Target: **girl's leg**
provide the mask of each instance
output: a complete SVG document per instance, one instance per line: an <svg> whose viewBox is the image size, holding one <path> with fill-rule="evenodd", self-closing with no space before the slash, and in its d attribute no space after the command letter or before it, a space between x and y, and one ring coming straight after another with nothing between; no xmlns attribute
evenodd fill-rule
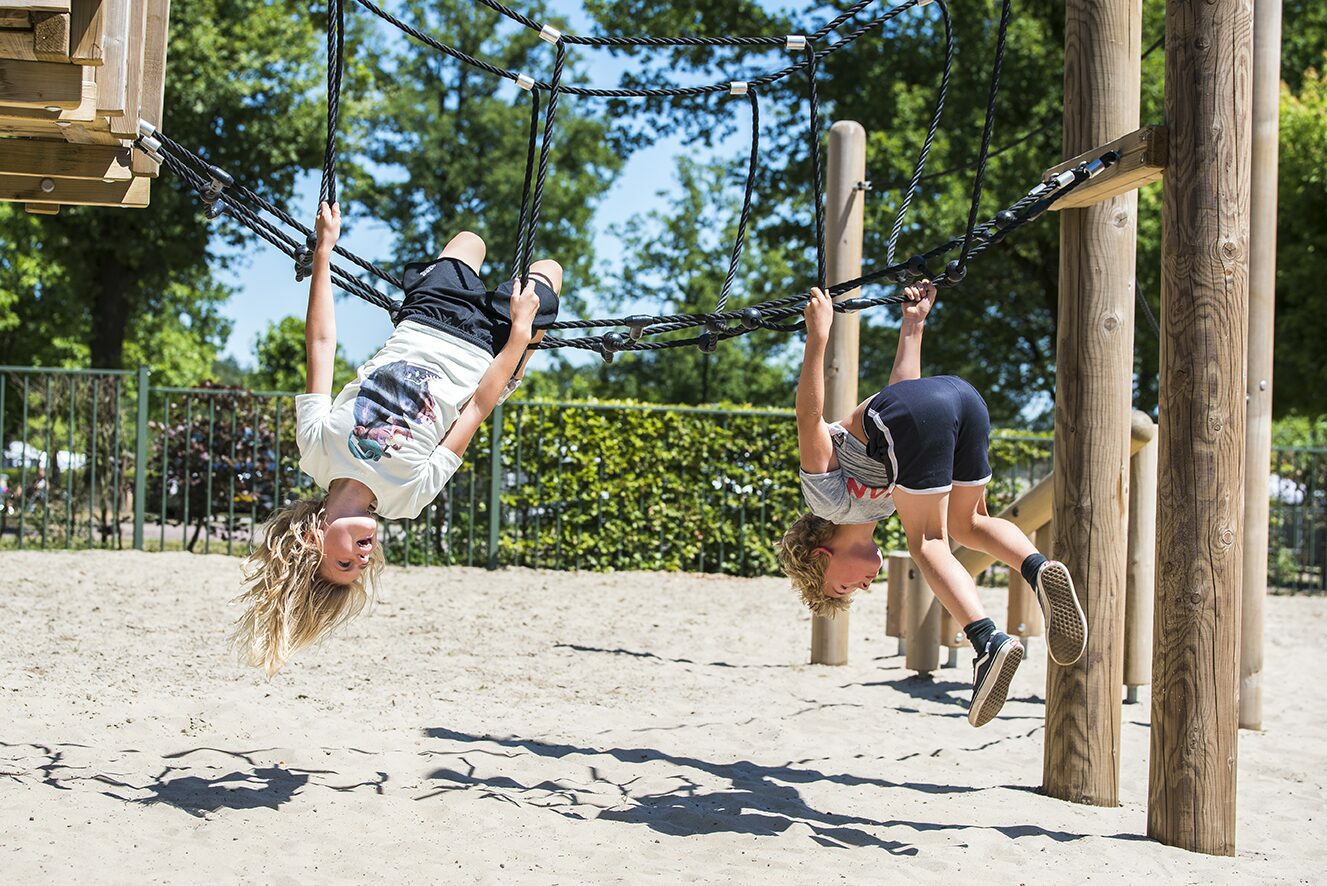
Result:
<svg viewBox="0 0 1327 886"><path fill-rule="evenodd" d="M469 266L477 275L480 270L486 257L486 246L482 238L470 231L462 231L454 236L446 245L439 257L457 259Z"/></svg>
<svg viewBox="0 0 1327 886"><path fill-rule="evenodd" d="M1013 522L988 515L985 499L985 485L965 486L955 484L949 496L948 507L948 527L952 537L965 547L984 552L1017 570L1027 557L1037 551L1025 534Z"/></svg>
<svg viewBox="0 0 1327 886"><path fill-rule="evenodd" d="M972 577L951 553L947 521L951 493L923 494L905 492L896 487L893 496L908 542L909 551L936 596L949 613L965 626L986 617Z"/></svg>

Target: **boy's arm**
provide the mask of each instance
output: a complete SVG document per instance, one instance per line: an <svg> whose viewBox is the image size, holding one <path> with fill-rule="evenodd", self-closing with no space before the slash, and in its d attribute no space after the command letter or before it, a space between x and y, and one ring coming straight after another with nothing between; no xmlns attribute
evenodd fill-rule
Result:
<svg viewBox="0 0 1327 886"><path fill-rule="evenodd" d="M335 317L330 267L333 247L339 235L340 223L339 205L321 203L317 221L317 244L314 251L312 272L306 318L306 393L330 394L337 346Z"/></svg>
<svg viewBox="0 0 1327 886"><path fill-rule="evenodd" d="M831 326L833 321L833 307L831 298L819 289L811 289L811 296L805 311L807 334L802 367L796 394L796 413L800 466L803 471L816 474L829 472L836 467L830 436L824 420L824 373L823 364Z"/></svg>
<svg viewBox="0 0 1327 886"><path fill-rule="evenodd" d="M888 384L893 384L901 380L917 379L921 377L921 349L925 320L935 299L936 287L928 281L924 281L920 284L905 288L904 294L910 301L903 306L903 316L895 359Z"/></svg>

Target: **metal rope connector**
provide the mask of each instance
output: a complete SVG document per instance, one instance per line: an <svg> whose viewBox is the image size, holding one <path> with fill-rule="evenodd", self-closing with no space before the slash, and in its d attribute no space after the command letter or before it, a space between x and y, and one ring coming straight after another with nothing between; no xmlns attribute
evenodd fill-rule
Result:
<svg viewBox="0 0 1327 886"><path fill-rule="evenodd" d="M916 4L917 8L921 8L931 4L935 0L917 0Z"/></svg>
<svg viewBox="0 0 1327 886"><path fill-rule="evenodd" d="M546 24L542 26L538 36L546 42L555 46L561 40L562 36L561 32L556 28L550 25Z"/></svg>
<svg viewBox="0 0 1327 886"><path fill-rule="evenodd" d="M628 334L631 341L639 341L645 330L653 321L652 317L645 315L632 315L625 318L625 323L628 327Z"/></svg>
<svg viewBox="0 0 1327 886"><path fill-rule="evenodd" d="M852 190L857 191L869 191L873 189L873 184L871 180L859 180L852 185Z"/></svg>
<svg viewBox="0 0 1327 886"><path fill-rule="evenodd" d="M749 85L747 81L731 81L729 87L729 94L733 96L740 96L747 95L749 91Z"/></svg>
<svg viewBox="0 0 1327 886"><path fill-rule="evenodd" d="M786 39L786 50L794 52L803 51L807 45L807 38L803 35L788 35Z"/></svg>
<svg viewBox="0 0 1327 886"><path fill-rule="evenodd" d="M306 237L306 246L297 250L295 256L295 276L296 282L301 282L312 275L313 251L317 244L316 237L311 234Z"/></svg>
<svg viewBox="0 0 1327 886"><path fill-rule="evenodd" d="M164 162L160 152L162 144L159 140L151 136L142 136L135 141L135 145L152 159L159 164Z"/></svg>
<svg viewBox="0 0 1327 886"><path fill-rule="evenodd" d="M139 135L145 137L154 137L158 128L153 124L140 118L138 122L137 129Z"/></svg>
<svg viewBox="0 0 1327 886"><path fill-rule="evenodd" d="M533 90L536 81L528 75L522 73L517 75L516 84L519 88L528 92Z"/></svg>

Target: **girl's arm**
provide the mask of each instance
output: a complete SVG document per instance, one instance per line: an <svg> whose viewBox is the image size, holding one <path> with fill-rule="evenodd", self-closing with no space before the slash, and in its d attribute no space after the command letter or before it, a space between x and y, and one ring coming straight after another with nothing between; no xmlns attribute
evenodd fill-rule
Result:
<svg viewBox="0 0 1327 886"><path fill-rule="evenodd" d="M934 303L937 288L928 280L917 285L906 287L903 294L910 300L904 307L898 345L889 384L908 379L921 378L921 348L925 319Z"/></svg>
<svg viewBox="0 0 1327 886"><path fill-rule="evenodd" d="M824 420L824 359L833 319L833 304L829 295L817 288L813 288L805 312L807 335L802 367L796 394L796 413L800 468L810 474L826 473L837 467L828 430Z"/></svg>
<svg viewBox="0 0 1327 886"><path fill-rule="evenodd" d="M461 411L457 419L448 430L441 444L458 456L463 456L476 431L493 411L508 382L513 376L532 339L532 324L539 307L539 300L531 280L522 292L512 294L512 328L506 344L484 373L474 394Z"/></svg>
<svg viewBox="0 0 1327 886"><path fill-rule="evenodd" d="M329 205L324 202L320 206L316 222L317 243L314 251L312 273L306 317L306 393L330 394L337 346L334 308L330 267L333 247L339 236L341 220L338 203Z"/></svg>

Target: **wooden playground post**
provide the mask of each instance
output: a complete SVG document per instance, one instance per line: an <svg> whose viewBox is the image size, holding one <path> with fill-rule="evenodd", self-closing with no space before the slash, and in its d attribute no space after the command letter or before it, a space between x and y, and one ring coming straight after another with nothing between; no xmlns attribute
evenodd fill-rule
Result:
<svg viewBox="0 0 1327 886"><path fill-rule="evenodd" d="M1249 304L1244 551L1240 645L1239 727L1261 730L1262 711L1263 607L1267 586L1270 454L1271 444L1273 346L1275 291L1281 23L1282 0L1257 0L1254 7L1252 112L1253 118L1249 236Z"/></svg>
<svg viewBox="0 0 1327 886"><path fill-rule="evenodd" d="M1245 382L1247 361L1252 32L1252 0L1199 3L1167 0L1165 106L1172 155L1163 183L1162 322L1160 372L1157 571L1147 834L1162 843L1212 854L1234 855L1238 716L1237 698L1244 513Z"/></svg>
<svg viewBox="0 0 1327 886"><path fill-rule="evenodd" d="M1006 632L1025 640L1035 636L1041 636L1044 629L1044 618L1031 586L1024 580L1019 568L1009 568ZM1041 531L1027 533L1034 546L1041 550L1037 542L1040 537L1049 533ZM1049 557L1049 552L1041 551Z"/></svg>
<svg viewBox="0 0 1327 886"><path fill-rule="evenodd" d="M905 632L908 639L905 656L906 667L923 675L928 675L939 667L940 661L940 620L943 607L933 593L915 562L909 556L905 558L890 558L891 581L897 568L903 579L904 615L906 622ZM899 560L901 568L894 566Z"/></svg>
<svg viewBox="0 0 1327 886"><path fill-rule="evenodd" d="M860 276L863 232L863 204L861 184L865 178L866 132L856 121L837 121L830 127L825 195L827 280L820 283L831 285ZM853 312L835 315L825 358L825 417L830 420L846 418L857 405L859 316ZM849 616L846 610L831 618L812 616L811 659L812 664L842 665L847 663ZM853 289L840 296L838 301L854 297L859 290Z"/></svg>
<svg viewBox="0 0 1327 886"><path fill-rule="evenodd" d="M1056 381L1054 499L1057 555L1074 577L1088 623L1088 644L1082 659L1070 667L1048 664L1043 784L1050 797L1109 807L1119 803L1120 690L1122 667L1133 354L1133 317L1137 194L1131 190L1061 214L1061 258ZM1066 3L1064 153L1069 158L1138 129L1140 104L1141 0L1070 0Z"/></svg>
<svg viewBox="0 0 1327 886"><path fill-rule="evenodd" d="M1155 580L1157 444L1154 438L1132 456L1130 465L1128 527L1128 552L1124 631L1123 675L1127 703L1137 703L1137 687L1151 683L1152 627ZM1135 413L1134 418L1136 425L1142 419L1152 424L1142 413Z"/></svg>
<svg viewBox="0 0 1327 886"><path fill-rule="evenodd" d="M898 651L900 655L905 654L906 646L905 590L907 565L910 561L910 556L905 552L891 552L887 558L887 591L885 636L897 638L899 645Z"/></svg>

